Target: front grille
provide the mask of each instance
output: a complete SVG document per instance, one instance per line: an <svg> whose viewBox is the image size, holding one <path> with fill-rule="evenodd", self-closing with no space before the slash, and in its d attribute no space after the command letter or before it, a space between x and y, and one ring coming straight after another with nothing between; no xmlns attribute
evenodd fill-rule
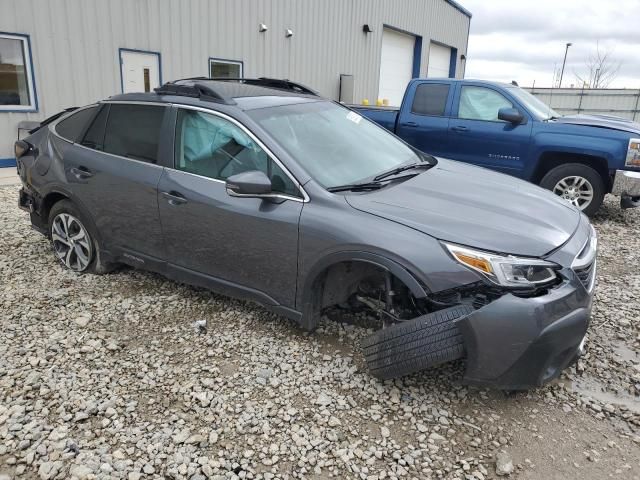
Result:
<svg viewBox="0 0 640 480"><path fill-rule="evenodd" d="M587 290L590 286L592 278L592 273L595 265L595 261L588 265L579 269L575 269L574 271L576 275L580 280Z"/></svg>

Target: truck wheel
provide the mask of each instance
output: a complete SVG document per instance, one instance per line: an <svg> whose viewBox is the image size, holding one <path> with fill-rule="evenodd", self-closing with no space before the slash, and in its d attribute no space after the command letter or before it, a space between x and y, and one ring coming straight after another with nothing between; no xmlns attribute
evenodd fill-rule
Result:
<svg viewBox="0 0 640 480"><path fill-rule="evenodd" d="M456 324L456 320L473 312L473 308L467 305L460 305L421 316L411 320L401 322L380 330L365 339L362 343L363 352L370 371L372 375L381 379L387 379L405 375L464 357L464 346L462 336Z"/></svg>
<svg viewBox="0 0 640 480"><path fill-rule="evenodd" d="M605 195L604 184L602 178L597 171L590 167L582 164L572 163L568 163L554 168L547 173L540 182L540 186L549 190L572 204L581 210L587 215L591 216L598 210L602 203Z"/></svg>

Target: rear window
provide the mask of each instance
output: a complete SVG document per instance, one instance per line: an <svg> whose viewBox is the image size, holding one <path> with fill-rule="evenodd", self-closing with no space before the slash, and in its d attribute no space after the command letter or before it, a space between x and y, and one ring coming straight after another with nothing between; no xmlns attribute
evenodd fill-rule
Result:
<svg viewBox="0 0 640 480"><path fill-rule="evenodd" d="M424 115L440 116L444 115L449 92L449 85L443 84L433 84L423 83L417 87L412 107L412 113Z"/></svg>
<svg viewBox="0 0 640 480"><path fill-rule="evenodd" d="M93 106L78 111L72 114L72 115L57 123L55 130L57 134L70 141L77 142L82 136L86 128L90 121L94 116L98 109L98 106Z"/></svg>
<svg viewBox="0 0 640 480"><path fill-rule="evenodd" d="M123 104L111 104L104 139L104 152L151 163L157 163L159 138L163 119L166 107L158 106Z"/></svg>

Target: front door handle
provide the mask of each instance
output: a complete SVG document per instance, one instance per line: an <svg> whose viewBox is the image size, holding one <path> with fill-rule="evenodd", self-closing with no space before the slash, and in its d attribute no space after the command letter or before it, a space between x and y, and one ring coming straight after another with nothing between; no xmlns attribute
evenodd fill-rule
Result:
<svg viewBox="0 0 640 480"><path fill-rule="evenodd" d="M167 200L169 204L174 205L180 205L186 203L187 203L187 199L181 194L178 192L174 191L170 191L168 192L164 191L162 192L161 192L163 197Z"/></svg>
<svg viewBox="0 0 640 480"><path fill-rule="evenodd" d="M469 131L469 128L465 126L461 126L455 126L451 128L452 131L459 132L465 132Z"/></svg>
<svg viewBox="0 0 640 480"><path fill-rule="evenodd" d="M405 122L401 124L401 126L413 128L417 127L419 125L415 122L411 121L407 122Z"/></svg>
<svg viewBox="0 0 640 480"><path fill-rule="evenodd" d="M80 167L74 167L70 169L70 171L76 178L81 179L85 179L89 178L93 176L93 173L87 168L83 166L78 166Z"/></svg>

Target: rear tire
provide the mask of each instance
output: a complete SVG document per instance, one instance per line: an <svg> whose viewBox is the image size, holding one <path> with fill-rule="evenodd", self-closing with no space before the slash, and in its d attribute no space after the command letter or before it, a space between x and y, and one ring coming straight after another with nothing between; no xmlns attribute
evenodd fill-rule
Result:
<svg viewBox="0 0 640 480"><path fill-rule="evenodd" d="M463 338L456 324L456 320L465 316L474 311L473 307L466 305L459 305L395 324L376 332L362 342L363 353L372 375L383 380L406 375L424 369L462 358L464 354L464 347Z"/></svg>
<svg viewBox="0 0 640 480"><path fill-rule="evenodd" d="M48 232L54 254L56 258L64 267L77 273L86 273L103 274L113 270L117 265L102 261L101 250L96 238L92 222L89 222L76 206L69 200L61 200L53 205L49 213L48 224Z"/></svg>
<svg viewBox="0 0 640 480"><path fill-rule="evenodd" d="M600 207L603 202L605 194L605 189L603 180L600 174L594 169L586 165L577 163L569 163L554 168L547 173L540 182L540 186L549 190L562 198L564 198L589 216L593 215ZM581 205L580 195L590 191L592 196L590 201ZM581 186L577 187L574 179L578 179L577 182L582 182ZM575 195L575 201L571 200Z"/></svg>

